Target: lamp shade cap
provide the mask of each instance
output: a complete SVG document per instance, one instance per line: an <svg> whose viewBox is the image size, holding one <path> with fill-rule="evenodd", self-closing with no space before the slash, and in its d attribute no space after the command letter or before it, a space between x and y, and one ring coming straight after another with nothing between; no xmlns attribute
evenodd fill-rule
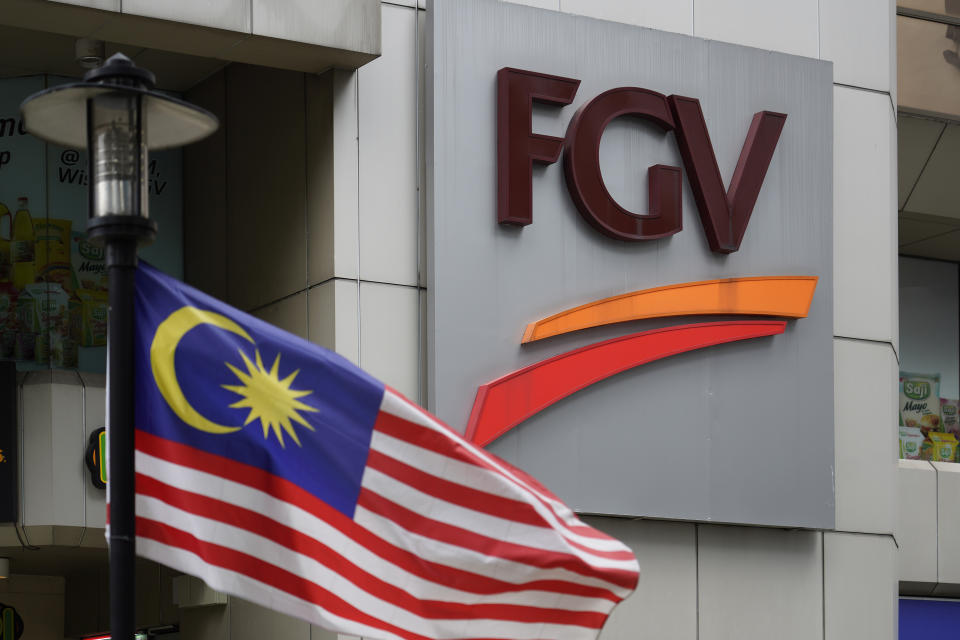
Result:
<svg viewBox="0 0 960 640"><path fill-rule="evenodd" d="M216 116L206 110L166 94L140 86L118 85L112 83L84 81L55 87L31 95L21 105L24 125L28 132L46 141L72 148L88 148L88 103L103 94L118 93L140 97L144 116L146 145L149 150L158 150L183 146L205 138L217 130L219 122Z"/></svg>

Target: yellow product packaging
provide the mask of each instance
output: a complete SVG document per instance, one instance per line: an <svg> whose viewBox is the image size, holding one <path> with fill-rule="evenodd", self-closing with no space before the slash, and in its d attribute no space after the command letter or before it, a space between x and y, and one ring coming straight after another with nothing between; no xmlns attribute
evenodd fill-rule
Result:
<svg viewBox="0 0 960 640"><path fill-rule="evenodd" d="M49 264L58 264L69 265L71 258L71 235L72 220L41 218L33 220L34 236L35 269L38 274Z"/></svg>
<svg viewBox="0 0 960 640"><path fill-rule="evenodd" d="M932 457L933 444L931 440L925 439L921 445L920 455L920 459L930 461Z"/></svg>
<svg viewBox="0 0 960 640"><path fill-rule="evenodd" d="M932 444L931 457L931 461L952 462L956 461L956 456L958 441L954 435L950 433L936 432L930 431L928 437Z"/></svg>
<svg viewBox="0 0 960 640"><path fill-rule="evenodd" d="M51 266L56 265L69 265L69 257L65 260L58 260L56 256L58 252L50 250L53 248L43 243L36 243L35 248L35 253L36 259L34 265L35 282L45 281L42 274Z"/></svg>
<svg viewBox="0 0 960 640"><path fill-rule="evenodd" d="M72 294L76 289L76 279L70 264L65 262L63 263L47 263L42 269L38 271L37 277L39 281L58 284L67 292Z"/></svg>
<svg viewBox="0 0 960 640"><path fill-rule="evenodd" d="M13 224L12 214L4 204L0 202L0 282L10 282L12 278L12 266L11 239ZM4 219L6 219L6 229L4 232Z"/></svg>
<svg viewBox="0 0 960 640"><path fill-rule="evenodd" d="M62 246L62 251L67 251L71 237L72 225L72 221L65 219L43 218L33 219L34 235L35 242L45 241L54 242Z"/></svg>
<svg viewBox="0 0 960 640"><path fill-rule="evenodd" d="M77 296L81 302L81 346L87 347L92 346L106 346L107 328L108 294L104 291L98 291L83 289L78 289Z"/></svg>
<svg viewBox="0 0 960 640"><path fill-rule="evenodd" d="M23 289L26 285L35 282L35 261L33 223L28 206L28 200L25 196L18 199L18 209L13 220L13 228L11 234L11 247L12 281L17 289Z"/></svg>

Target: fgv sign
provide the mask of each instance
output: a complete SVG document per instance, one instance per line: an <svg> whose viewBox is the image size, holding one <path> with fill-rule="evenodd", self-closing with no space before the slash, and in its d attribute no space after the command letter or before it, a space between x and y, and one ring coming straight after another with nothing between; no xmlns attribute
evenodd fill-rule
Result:
<svg viewBox="0 0 960 640"><path fill-rule="evenodd" d="M573 102L580 80L503 67L497 74L498 180L497 217L500 224L525 225L532 224L532 163L553 164L564 151L564 171L569 194L583 218L604 235L629 242L667 237L682 230L682 175L680 167L658 164L648 168L649 211L645 213L630 212L615 201L604 184L599 163L600 140L607 125L618 116L638 116L652 122L665 132L674 131L711 251L728 254L738 250L786 119L786 114L764 111L754 115L728 190L724 187L699 100L676 95L667 96L644 88L620 87L605 91L584 104L570 121L565 138L532 133L532 102L563 106Z"/></svg>
<svg viewBox="0 0 960 640"><path fill-rule="evenodd" d="M577 510L594 514L819 529L834 527L833 160L833 67L823 61L493 0L445 0L433 3L426 35L425 168L427 311L427 396L437 417L463 428L468 440L530 473Z"/></svg>

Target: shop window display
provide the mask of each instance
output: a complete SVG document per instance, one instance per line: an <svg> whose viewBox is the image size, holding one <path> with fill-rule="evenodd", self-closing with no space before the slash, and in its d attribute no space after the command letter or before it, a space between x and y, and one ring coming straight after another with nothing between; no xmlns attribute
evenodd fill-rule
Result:
<svg viewBox="0 0 960 640"><path fill-rule="evenodd" d="M901 365L898 400L900 457L904 459L927 460L939 462L960 462L960 388L958 384L960 369L960 265L954 262L902 256L899 262L900 296L900 349Z"/></svg>

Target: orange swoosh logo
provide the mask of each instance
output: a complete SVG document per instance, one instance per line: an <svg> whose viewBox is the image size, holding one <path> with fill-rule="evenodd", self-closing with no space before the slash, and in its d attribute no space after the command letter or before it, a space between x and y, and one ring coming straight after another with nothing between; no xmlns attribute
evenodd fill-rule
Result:
<svg viewBox="0 0 960 640"><path fill-rule="evenodd" d="M818 280L816 276L759 276L683 283L636 291L595 301L563 311L527 325L522 344L592 327L643 319L695 315L745 315L799 318L807 316Z"/></svg>

